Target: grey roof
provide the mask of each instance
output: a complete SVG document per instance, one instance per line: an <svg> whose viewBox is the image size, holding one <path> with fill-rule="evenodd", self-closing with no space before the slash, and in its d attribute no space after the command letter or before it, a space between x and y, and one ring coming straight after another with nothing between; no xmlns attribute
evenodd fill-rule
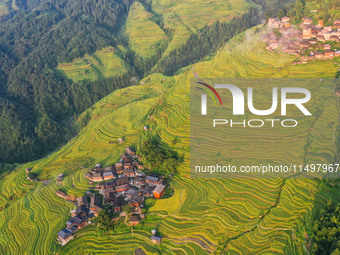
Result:
<svg viewBox="0 0 340 255"><path fill-rule="evenodd" d="M145 178L143 177L136 177L134 180L135 183L145 183Z"/></svg>
<svg viewBox="0 0 340 255"><path fill-rule="evenodd" d="M153 235L153 237L152 235L150 239L153 240L160 242L161 242L162 237L157 236Z"/></svg>
<svg viewBox="0 0 340 255"><path fill-rule="evenodd" d="M63 239L64 239L71 235L72 233L72 232L65 228L61 230L58 234L59 237Z"/></svg>
<svg viewBox="0 0 340 255"><path fill-rule="evenodd" d="M126 196L127 195L133 196L138 194L139 192L139 190L135 188L131 188L126 192Z"/></svg>
<svg viewBox="0 0 340 255"><path fill-rule="evenodd" d="M162 192L165 187L166 186L162 184L158 184L154 190L153 192L160 193Z"/></svg>
<svg viewBox="0 0 340 255"><path fill-rule="evenodd" d="M159 177L150 175L149 174L146 178L146 181L155 182L157 183L159 181Z"/></svg>
<svg viewBox="0 0 340 255"><path fill-rule="evenodd" d="M116 180L116 184L117 186L125 184L129 184L129 180L128 177L122 177L124 178L120 178Z"/></svg>
<svg viewBox="0 0 340 255"><path fill-rule="evenodd" d="M106 171L113 171L114 169L114 167L112 166L108 166L110 167L106 167L105 166L104 171L108 172Z"/></svg>
<svg viewBox="0 0 340 255"><path fill-rule="evenodd" d="M137 195L135 195L131 200L132 203L141 204L144 200L143 196Z"/></svg>
<svg viewBox="0 0 340 255"><path fill-rule="evenodd" d="M75 224L79 226L80 225L85 221L81 218L82 217L76 216L71 219Z"/></svg>
<svg viewBox="0 0 340 255"><path fill-rule="evenodd" d="M72 226L70 225L74 224L74 221L72 220L70 220L66 222L67 227L68 226Z"/></svg>
<svg viewBox="0 0 340 255"><path fill-rule="evenodd" d="M154 186L146 186L143 191L144 194L152 194L152 193L155 188Z"/></svg>
<svg viewBox="0 0 340 255"><path fill-rule="evenodd" d="M114 175L112 171L107 171L109 172L104 172L103 175L103 177L115 176Z"/></svg>
<svg viewBox="0 0 340 255"><path fill-rule="evenodd" d="M76 212L77 214L82 212L87 213L88 211L87 205L83 204L83 205L77 207Z"/></svg>

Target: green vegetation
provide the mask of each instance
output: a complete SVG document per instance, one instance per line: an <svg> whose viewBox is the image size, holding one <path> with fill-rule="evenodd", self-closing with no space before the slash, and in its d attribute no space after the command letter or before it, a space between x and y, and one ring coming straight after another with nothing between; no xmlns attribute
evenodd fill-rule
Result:
<svg viewBox="0 0 340 255"><path fill-rule="evenodd" d="M143 142L138 151L138 152L145 162L145 164L148 168L152 169L152 172L163 174L172 174L172 175L176 174L178 165L184 160L180 159L176 152L171 150L162 148L157 140L153 139L154 140L148 140Z"/></svg>
<svg viewBox="0 0 340 255"><path fill-rule="evenodd" d="M82 58L73 60L71 63L62 63L58 65L58 69L64 71L67 78L71 79L76 82L80 80L88 79L94 81L103 78L113 77L119 75L124 74L127 70L125 61L120 58L117 54L115 48L111 47L106 47L102 49L95 52L92 56L86 55Z"/></svg>
<svg viewBox="0 0 340 255"><path fill-rule="evenodd" d="M158 48L158 44L162 41L167 40L168 38L165 32L156 23L151 20L152 14L146 11L143 5L138 2L134 2L131 7L128 18L127 19L126 30L129 40L129 44L131 45L131 49L139 56L145 59L149 58L156 54Z"/></svg>
<svg viewBox="0 0 340 255"><path fill-rule="evenodd" d="M230 0L226 2L221 0L212 2L192 1L184 3L177 1L151 1L145 0L136 1L118 0L86 1L64 0L47 3L43 0L5 0L0 2L7 7L17 5L10 10L11 15L3 16L0 25L0 92L0 139L4 141L0 145L0 161L5 163L24 162L46 155L74 135L71 123L73 118L102 98L117 89L134 84L141 77L152 72L175 73L178 69L215 52L224 42L245 29L256 24L257 17L250 21L249 15L256 15L254 11L246 16L251 5L246 1ZM225 29L216 38L216 27ZM230 31L228 26L223 22L231 22ZM113 49L109 53L107 46ZM197 33L203 34L197 38Z"/></svg>
<svg viewBox="0 0 340 255"><path fill-rule="evenodd" d="M190 79L194 77L190 66L179 75L169 77L159 74L153 74L144 79L145 84L117 90L102 99L77 118L78 125L84 117L87 124L70 142L48 157L22 165L0 180L0 253L18 253L45 254L56 252L63 254L105 253L132 254L139 247L149 254L159 254L164 247L176 254L205 254L226 248L232 254L303 254L308 245L305 241L305 233L312 233L313 215L326 206L331 195L335 203L339 202L339 183L331 180L325 181L313 179L192 179L189 175L189 130L190 125L189 106L189 93ZM73 205L56 196L54 191L61 189L72 195L80 196L90 187L84 175L87 171L82 166L89 167L96 164L109 165L115 163L127 145L140 145L147 139L157 135L162 139L161 149L176 151L178 155L184 155L184 161L178 168L176 176L171 182L175 194L169 198L157 200L154 205L150 204L145 221L132 231L122 223L115 225L115 232L99 235L95 226L87 226L77 233L75 238L62 248L55 243L56 235L68 218ZM292 66L293 56L267 51L260 39L261 27L256 34L254 28L234 38L213 57L209 60L191 66L201 77L334 77L338 69L338 60L314 62L303 65ZM247 142L247 157L254 157L271 146L272 157L281 157L287 161L320 158L335 156L332 142L336 133L323 132L323 127L338 118L338 111L330 103L309 133L303 132L284 138L272 133L266 134L266 140L271 137L278 142L274 144L262 143L258 133L257 138L250 136ZM164 236L161 249L150 242L150 230L156 227ZM32 172L39 174L39 180L52 179L50 184L26 181L26 167L32 167ZM56 184L55 177L64 172L65 178L61 184ZM230 135L232 145L239 141L238 133ZM279 145L285 148L283 154L275 154L275 147ZM124 136L125 144L110 143ZM241 152L239 147L230 157L235 159ZM151 127L147 133L142 130L145 125ZM319 96L329 97L328 92L324 91ZM310 150L303 150L308 141Z"/></svg>
<svg viewBox="0 0 340 255"><path fill-rule="evenodd" d="M340 203L336 206L332 205L332 200L330 200L325 208L326 209L321 210L318 220L314 221L313 226L312 238L313 242L313 246L311 254L320 254L324 255L331 254L333 255L340 254Z"/></svg>
<svg viewBox="0 0 340 255"><path fill-rule="evenodd" d="M114 230L114 224L111 218L111 217L106 210L101 210L98 215L99 216L95 217L93 221L97 224L97 229L101 232L106 232L110 230Z"/></svg>

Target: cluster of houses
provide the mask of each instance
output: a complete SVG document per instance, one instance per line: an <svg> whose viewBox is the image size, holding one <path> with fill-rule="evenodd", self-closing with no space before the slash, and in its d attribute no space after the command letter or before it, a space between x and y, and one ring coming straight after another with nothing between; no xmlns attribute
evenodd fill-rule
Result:
<svg viewBox="0 0 340 255"><path fill-rule="evenodd" d="M63 245L72 239L75 232L86 225L93 217L98 216L99 212L105 207L113 212L118 214L122 217L129 216L128 224L132 226L139 224L145 215L141 212L146 198L161 198L165 191L166 187L159 176L153 174L147 175L141 171L144 167L140 162L141 159L132 148L127 148L121 156L120 161L113 166L103 167L98 163L94 168L89 170L85 177L89 179L91 183L97 182L93 192L88 191L86 196L79 198L69 196L60 190L56 192L58 196L70 201L76 201L77 209L70 212L72 217L66 224L67 226L58 233L58 242ZM157 236L153 235L150 240L154 243L160 242L161 238ZM131 213L128 215L123 211L124 206L131 206Z"/></svg>
<svg viewBox="0 0 340 255"><path fill-rule="evenodd" d="M279 33L272 31L263 35L262 39L267 45L267 49L271 51L280 47L285 53L297 55L301 60L294 63L306 63L307 61L329 59L340 56L340 48L339 44L340 30L340 19L335 19L333 26L323 26L323 21L320 19L318 25L312 25L313 20L312 18L304 17L300 26L300 29L297 29L293 26L291 26L289 17L282 17L281 19L271 18L268 19L268 26L271 28L276 29Z"/></svg>

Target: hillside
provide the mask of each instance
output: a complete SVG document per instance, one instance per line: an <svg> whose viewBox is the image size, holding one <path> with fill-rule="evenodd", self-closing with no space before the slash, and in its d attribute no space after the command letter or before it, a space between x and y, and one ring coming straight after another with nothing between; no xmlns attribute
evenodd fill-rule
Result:
<svg viewBox="0 0 340 255"><path fill-rule="evenodd" d="M305 233L310 233L313 217L327 202L330 197L339 202L339 184L331 185L326 181L309 179L191 179L189 171L189 92L190 78L194 78L191 67L202 77L334 77L339 67L339 57L334 61L329 60L293 66L291 64L295 57L281 53L274 54L266 50L260 39L261 30L252 29L232 39L211 59L183 69L180 74L171 77L158 74L151 75L143 79L144 84L118 90L105 97L81 115L78 122L87 115L92 117L84 129L67 144L48 157L22 165L0 180L0 253L19 254L23 252L41 254L56 252L61 254L96 253L99 248L102 253L131 254L138 248L142 248L147 254L162 254L166 252L180 254L201 254L226 249L231 254L304 254L306 248ZM97 163L108 165L117 161L121 153L127 145L137 146L144 138L157 134L170 146L184 156L185 160L172 182L175 192L171 198L159 200L151 207L143 224L134 228L133 232L98 234L93 226L86 227L77 233L75 238L62 248L56 244L56 234L64 225L69 215L72 205L57 197L54 191L61 189L72 195L81 196L88 188L88 180L83 177L86 171L82 166L89 167ZM165 237L161 246L154 246L149 240L150 230L156 226ZM26 167L32 167L34 172L38 173L40 180L51 180L44 182L30 182L25 179L25 171ZM334 134L326 134L316 140L322 145L328 145ZM63 172L67 176L62 184L57 184L54 177ZM126 142L122 145L109 143L116 140L123 136ZM313 136L321 130L316 126L309 135ZM151 126L147 134L142 130L145 125ZM304 147L303 142L298 147Z"/></svg>
<svg viewBox="0 0 340 255"><path fill-rule="evenodd" d="M29 161L46 155L57 147L69 140L76 132L69 127L70 120L116 89L136 84L137 80L156 71L165 73L160 69L167 69L174 73L180 68L197 61L209 54L213 54L225 41L244 30L258 24L262 6L253 4L246 1L192 1L184 3L180 1L118 0L83 1L17 0L1 0L0 5L0 132L0 138L4 140L0 145L0 163L4 164ZM173 57L180 48L190 54L181 54L181 63L177 63ZM216 22L226 29L216 37L216 30L210 31ZM207 39L203 50L199 50L199 44Z"/></svg>

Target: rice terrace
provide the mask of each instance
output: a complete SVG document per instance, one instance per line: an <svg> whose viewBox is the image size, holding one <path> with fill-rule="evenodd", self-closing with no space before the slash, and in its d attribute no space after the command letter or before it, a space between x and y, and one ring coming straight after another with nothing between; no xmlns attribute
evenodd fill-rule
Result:
<svg viewBox="0 0 340 255"><path fill-rule="evenodd" d="M0 1L0 78L0 91L5 91L6 100L0 96L1 145L0 164L0 254L245 254L340 254L339 222L340 184L338 178L301 178L295 176L268 178L220 178L194 175L191 168L194 154L215 159L219 157L230 165L293 164L304 166L320 162L339 164L340 141L339 122L340 75L339 38L340 14L338 1L293 0L277 1L258 0L200 1L141 0L63 1L36 0ZM207 128L197 132L196 153L191 152L194 142L191 128L195 121L190 112L193 81L240 79L312 79L318 82L299 86L311 90L312 100L305 106L312 114L307 118L297 109L290 108L299 124L283 133L283 127L233 128L226 126L214 133ZM260 82L254 85L254 106L262 110L269 109L271 101L271 87L262 88ZM318 38L301 39L309 28L313 32L338 35L337 40L322 40L303 48L299 43ZM225 109L232 113L232 96L226 92L227 97L222 97ZM222 109L216 96L216 105L208 94L210 115L212 109ZM253 118L246 107L242 119ZM286 38L295 52L286 52ZM32 156L19 160L22 151ZM311 24L304 24L303 17L312 19ZM322 86L326 80L332 80L332 86ZM297 37L285 37L288 30ZM318 51L324 56L317 60ZM332 57L325 57L330 50ZM12 151L12 144L19 148ZM33 150L37 145L42 151ZM248 86L240 87L244 92Z"/></svg>

